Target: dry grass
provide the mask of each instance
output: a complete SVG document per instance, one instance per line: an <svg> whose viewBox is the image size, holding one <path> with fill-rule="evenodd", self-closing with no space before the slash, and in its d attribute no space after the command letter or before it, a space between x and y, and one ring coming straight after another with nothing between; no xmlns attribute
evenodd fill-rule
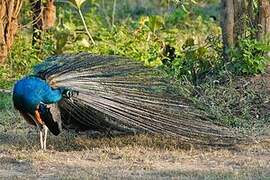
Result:
<svg viewBox="0 0 270 180"><path fill-rule="evenodd" d="M105 178L112 179L133 179L137 178L148 179L244 179L270 178L270 139L264 138L265 140L251 145L239 145L229 149L219 148L201 148L181 143L174 139L169 140L167 137L145 135L127 136L120 136L111 138L94 135L77 135L70 133L64 133L57 137L50 136L48 141L49 149L46 153L39 150L37 134L35 132L29 133L25 130L16 129L4 132L0 132L0 176L3 178L13 178L34 179L38 178L47 179L101 179Z"/></svg>

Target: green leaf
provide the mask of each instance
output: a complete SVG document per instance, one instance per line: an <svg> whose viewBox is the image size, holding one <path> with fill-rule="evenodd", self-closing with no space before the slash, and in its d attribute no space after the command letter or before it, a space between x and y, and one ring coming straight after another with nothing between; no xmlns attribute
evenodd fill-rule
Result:
<svg viewBox="0 0 270 180"><path fill-rule="evenodd" d="M155 33L156 30L162 28L165 23L164 24L164 19L160 16L150 16L149 19L148 24L147 24L150 30Z"/></svg>
<svg viewBox="0 0 270 180"><path fill-rule="evenodd" d="M77 8L80 9L82 4L87 0L68 0L69 4L70 3Z"/></svg>
<svg viewBox="0 0 270 180"><path fill-rule="evenodd" d="M197 51L198 53L198 58L201 58L206 54L207 50L205 47L199 47Z"/></svg>

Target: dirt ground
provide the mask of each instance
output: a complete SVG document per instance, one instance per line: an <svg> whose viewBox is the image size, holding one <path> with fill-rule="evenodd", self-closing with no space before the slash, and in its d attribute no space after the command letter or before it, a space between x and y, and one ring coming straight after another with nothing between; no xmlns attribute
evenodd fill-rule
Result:
<svg viewBox="0 0 270 180"><path fill-rule="evenodd" d="M25 130L0 131L0 175L1 179L139 179L240 179L270 179L270 137L265 137L259 142L254 142L253 144L239 145L228 148L204 148L194 147L190 145L180 145L178 141L169 140L164 137L150 137L150 135L122 136L112 138L104 137L98 137L92 138L87 135L76 135L68 133L64 133L57 137L50 135L48 141L48 150L44 152L39 149L38 139L36 133L29 133Z"/></svg>

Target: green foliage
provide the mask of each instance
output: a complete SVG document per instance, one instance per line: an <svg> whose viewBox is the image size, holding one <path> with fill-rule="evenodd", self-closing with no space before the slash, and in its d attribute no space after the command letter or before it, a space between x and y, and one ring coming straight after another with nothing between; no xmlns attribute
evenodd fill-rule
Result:
<svg viewBox="0 0 270 180"><path fill-rule="evenodd" d="M86 0L68 0L69 4L70 3L75 7L79 9L80 9L82 5Z"/></svg>
<svg viewBox="0 0 270 180"><path fill-rule="evenodd" d="M231 50L231 55L232 59L230 63L229 62L229 67L233 72L237 74L252 75L258 74L264 72L267 66L270 61L269 57L265 54L270 51L270 47L268 43L257 41L256 39L246 38L245 39L241 39L237 45L237 47Z"/></svg>
<svg viewBox="0 0 270 180"><path fill-rule="evenodd" d="M11 97L8 95L4 94L0 92L0 100L1 98L0 105L0 111L7 109L10 109L12 107L11 102Z"/></svg>
<svg viewBox="0 0 270 180"><path fill-rule="evenodd" d="M187 19L188 17L188 13L187 13L184 11L180 9L175 10L173 13L172 13L167 16L167 23L175 25L175 24L179 24L178 23L183 21Z"/></svg>
<svg viewBox="0 0 270 180"><path fill-rule="evenodd" d="M189 80L196 84L197 83L204 78L210 73L212 72L219 66L220 62L221 44L217 39L213 37L209 37L206 42L202 45L195 44L194 38L188 38L182 47L179 55L175 59L167 58L169 57L163 59L163 63L165 66L165 68L169 74L178 79L184 78Z"/></svg>
<svg viewBox="0 0 270 180"><path fill-rule="evenodd" d="M7 128L14 129L14 125L18 123L18 117L15 116L15 114L12 103L11 99L11 95L9 94L2 93L0 92L0 125L0 129L2 130Z"/></svg>
<svg viewBox="0 0 270 180"><path fill-rule="evenodd" d="M95 43L94 39L93 39L91 34L85 22L85 18L81 10L81 8L82 4L86 1L84 0L68 0L67 2L69 3L77 9L79 14L84 27L87 34L92 43L95 45Z"/></svg>
<svg viewBox="0 0 270 180"><path fill-rule="evenodd" d="M31 46L31 42L25 33L20 33L22 34L18 34L18 35L7 60L5 64L0 66L0 87L3 88L11 88L11 87L16 79L20 78L24 75L31 72L31 68L38 63L40 63L45 57L49 56L54 49L53 41L51 39L52 37L48 34L44 37L44 41L41 46L40 50L38 50Z"/></svg>
<svg viewBox="0 0 270 180"><path fill-rule="evenodd" d="M148 16L146 17L142 17L141 22L141 24L147 26L145 27L149 28L150 31L154 33L158 30L162 28L164 25L164 18L160 16Z"/></svg>

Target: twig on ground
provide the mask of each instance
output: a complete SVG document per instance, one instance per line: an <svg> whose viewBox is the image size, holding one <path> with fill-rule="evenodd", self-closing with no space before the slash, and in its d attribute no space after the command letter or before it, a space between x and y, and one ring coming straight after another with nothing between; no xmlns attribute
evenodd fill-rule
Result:
<svg viewBox="0 0 270 180"><path fill-rule="evenodd" d="M11 93L11 90L4 89L0 89L0 93L7 93L7 94Z"/></svg>

